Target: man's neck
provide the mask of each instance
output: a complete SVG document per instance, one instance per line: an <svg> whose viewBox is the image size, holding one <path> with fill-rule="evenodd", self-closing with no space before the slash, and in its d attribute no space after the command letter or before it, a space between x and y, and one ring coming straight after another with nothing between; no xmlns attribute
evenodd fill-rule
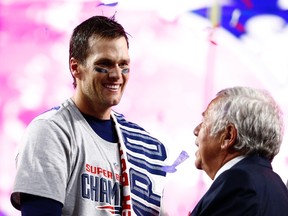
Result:
<svg viewBox="0 0 288 216"><path fill-rule="evenodd" d="M87 101L83 100L84 99L76 96L78 95L74 95L72 98L72 99L77 107L80 111L81 112L87 115L93 116L94 117L98 119L105 120L109 120L111 115L111 107L109 108L106 107L104 108L100 106L95 106L95 104L93 104Z"/></svg>

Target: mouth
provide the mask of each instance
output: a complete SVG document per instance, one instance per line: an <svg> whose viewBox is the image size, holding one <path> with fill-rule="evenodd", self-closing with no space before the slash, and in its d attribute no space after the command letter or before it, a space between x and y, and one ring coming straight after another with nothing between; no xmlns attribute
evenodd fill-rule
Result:
<svg viewBox="0 0 288 216"><path fill-rule="evenodd" d="M104 87L112 91L118 91L119 90L121 85L119 84L112 84L114 85L110 84L105 84Z"/></svg>

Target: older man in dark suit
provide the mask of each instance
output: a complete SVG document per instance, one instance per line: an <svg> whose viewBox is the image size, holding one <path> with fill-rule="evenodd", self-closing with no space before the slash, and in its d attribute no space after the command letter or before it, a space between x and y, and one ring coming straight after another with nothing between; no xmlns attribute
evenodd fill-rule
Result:
<svg viewBox="0 0 288 216"><path fill-rule="evenodd" d="M282 179L273 170L271 164L272 160L278 153L282 142L284 129L281 110L272 97L266 91L243 87L233 87L221 91L217 94L216 98L211 101L203 115L203 121L195 128L194 133L196 137L196 144L199 148L196 154L195 166L199 169L204 170L210 178L214 180L210 188L198 203L190 214L192 216L288 216L288 191Z"/></svg>

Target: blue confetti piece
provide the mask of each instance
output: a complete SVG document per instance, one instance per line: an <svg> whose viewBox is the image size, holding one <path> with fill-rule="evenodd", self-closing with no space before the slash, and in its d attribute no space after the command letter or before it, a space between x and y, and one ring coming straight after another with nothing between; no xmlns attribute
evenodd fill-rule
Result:
<svg viewBox="0 0 288 216"><path fill-rule="evenodd" d="M102 6L106 6L113 7L119 4L117 3L119 2L112 2L114 3L109 3L107 4L103 3L99 3L97 6L97 7Z"/></svg>
<svg viewBox="0 0 288 216"><path fill-rule="evenodd" d="M177 171L176 167L182 163L188 158L189 158L189 156L187 152L186 151L182 151L178 157L177 158L172 165L168 166L165 166L161 169L164 169L162 170L168 173L173 173Z"/></svg>

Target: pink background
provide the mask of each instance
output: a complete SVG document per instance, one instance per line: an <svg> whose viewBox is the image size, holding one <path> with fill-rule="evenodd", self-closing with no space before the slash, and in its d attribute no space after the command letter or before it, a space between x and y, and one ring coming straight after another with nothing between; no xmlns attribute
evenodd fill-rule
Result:
<svg viewBox="0 0 288 216"><path fill-rule="evenodd" d="M97 6L101 1L63 0L39 1L33 0L1 0L0 5L0 211L0 215L16 216L21 214L12 208L9 199L15 173L15 155L23 134L23 130L34 116L58 104L73 94L72 81L68 67L68 42L73 28L83 20L93 15L102 15L111 16L116 12L116 18L126 29L130 36L130 53L132 61L131 77L124 98L115 110L123 113L129 119L140 124L157 137L167 146L171 165L183 149L191 156L177 167L177 172L168 175L166 184L164 206L169 215L187 215L212 182L204 172L197 170L194 166L195 138L192 131L200 121L202 111L220 88L241 85L263 88L269 90L282 107L287 123L288 105L288 42L288 28L278 16L259 16L252 19L246 25L247 34L237 38L221 27L214 29L210 20L187 11L210 6L212 1L134 0L119 1L116 6ZM288 162L287 129L280 153L273 162L274 169L286 183L288 177L287 167ZM279 0L279 6L287 10L288 5ZM107 4L114 1L102 1ZM217 44L213 45L211 40Z"/></svg>

